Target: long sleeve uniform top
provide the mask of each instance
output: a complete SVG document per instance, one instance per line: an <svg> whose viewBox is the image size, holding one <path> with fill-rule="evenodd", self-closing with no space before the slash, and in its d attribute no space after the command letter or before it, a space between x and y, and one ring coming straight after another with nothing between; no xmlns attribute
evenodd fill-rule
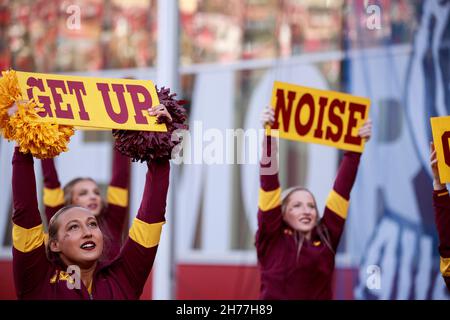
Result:
<svg viewBox="0 0 450 320"><path fill-rule="evenodd" d="M328 196L323 216L319 223L327 230L333 251L321 241L316 228L313 229L310 241L305 240L299 253L294 231L283 221L281 205L281 190L278 177L278 165L276 161L276 153L275 142L272 137L267 137L264 144L264 156L260 165L260 185L258 209L258 227L255 244L257 249L258 263L261 275L260 299L281 299L286 300L309 299L332 299L332 282L335 264L335 255L344 226L348 210L350 193L356 177L361 154L353 152L345 152L336 177L333 188ZM264 174L263 170L270 166L276 169L273 174Z"/></svg>
<svg viewBox="0 0 450 320"><path fill-rule="evenodd" d="M13 176L12 180L14 208L13 219L13 271L17 297L21 299L138 299L142 292L144 285L153 265L159 242L162 226L165 222L166 195L168 190L170 165L168 161L155 162L149 163L143 195L140 207L119 254L115 260L105 263L98 263L94 274L90 293L81 281L81 289L70 289L66 281L72 281L62 266L51 263L46 257L44 239L44 231L38 208L32 155L20 153L16 147L13 159Z"/></svg>
<svg viewBox="0 0 450 320"><path fill-rule="evenodd" d="M128 209L128 191L130 175L130 159L114 149L113 154L112 171L112 175L110 183L107 189L107 203L105 207L97 218L99 224L104 234L105 242L104 258L107 260L113 260L119 252L123 241L123 231ZM45 159L41 161L44 180L44 196L45 214L48 222L51 218L60 208L64 207L64 194L58 176L53 159Z"/></svg>
<svg viewBox="0 0 450 320"><path fill-rule="evenodd" d="M439 240L440 268L441 273L443 277L447 287L450 291L450 198L449 193L447 189L441 190L433 190L433 205L435 212L435 219L438 232Z"/></svg>

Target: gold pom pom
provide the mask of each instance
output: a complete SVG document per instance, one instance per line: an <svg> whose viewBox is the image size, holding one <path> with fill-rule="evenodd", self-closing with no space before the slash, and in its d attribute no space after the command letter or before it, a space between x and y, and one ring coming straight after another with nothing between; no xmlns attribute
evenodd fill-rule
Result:
<svg viewBox="0 0 450 320"><path fill-rule="evenodd" d="M7 140L15 140L23 153L31 152L34 157L42 159L54 157L68 150L67 145L71 136L75 133L73 127L39 122L40 118L37 113L39 109L34 101L23 101L15 70L2 71L2 77L0 80L0 132ZM15 102L18 109L11 117L8 112Z"/></svg>
<svg viewBox="0 0 450 320"><path fill-rule="evenodd" d="M2 130L7 124L9 118L7 112L3 112L5 111L3 109L2 111L0 107L0 133Z"/></svg>
<svg viewBox="0 0 450 320"><path fill-rule="evenodd" d="M9 118L8 113L8 109L17 101L21 99L21 94L16 74L14 70L2 71L2 78L0 78L0 130L6 126Z"/></svg>
<svg viewBox="0 0 450 320"><path fill-rule="evenodd" d="M34 101L29 101L25 103L18 103L18 110L9 120L7 125L4 130L5 138L17 141L21 153L26 153L30 152L34 157L41 159L52 158L68 150L67 145L70 140L70 137L74 134L74 130L72 126L68 126L39 122L38 109Z"/></svg>

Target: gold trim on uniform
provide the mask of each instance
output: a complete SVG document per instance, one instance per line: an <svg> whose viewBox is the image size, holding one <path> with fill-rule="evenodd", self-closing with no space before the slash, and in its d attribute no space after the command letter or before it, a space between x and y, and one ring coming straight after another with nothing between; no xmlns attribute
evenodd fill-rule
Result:
<svg viewBox="0 0 450 320"><path fill-rule="evenodd" d="M281 204L281 189L280 187L276 189L271 191L264 191L261 187L259 190L259 196L258 207L263 211L268 211L275 208Z"/></svg>
<svg viewBox="0 0 450 320"><path fill-rule="evenodd" d="M60 188L48 189L50 188L44 188L43 195L44 205L51 207L56 207L64 204L64 194L62 189Z"/></svg>
<svg viewBox="0 0 450 320"><path fill-rule="evenodd" d="M55 273L50 279L49 283L52 284L56 283L58 276L59 272L60 271L56 270Z"/></svg>
<svg viewBox="0 0 450 320"><path fill-rule="evenodd" d="M44 238L43 225L41 224L32 228L28 229L19 226L13 223L12 233L13 245L18 251L25 253L32 251L37 248L44 244Z"/></svg>
<svg viewBox="0 0 450 320"><path fill-rule="evenodd" d="M447 191L442 192L437 194L438 197L448 195L449 193L449 191L445 190Z"/></svg>
<svg viewBox="0 0 450 320"><path fill-rule="evenodd" d="M442 275L446 277L450 277L450 258L445 258L441 257L440 260L440 271L442 274Z"/></svg>
<svg viewBox="0 0 450 320"><path fill-rule="evenodd" d="M111 186L109 186L107 190L107 199L108 203L119 206L123 207L127 207L128 205L128 190L123 188Z"/></svg>
<svg viewBox="0 0 450 320"><path fill-rule="evenodd" d="M146 248L150 248L155 246L159 244L162 227L165 221L157 223L152 223L150 224L135 218L131 227L129 233L130 238Z"/></svg>
<svg viewBox="0 0 450 320"><path fill-rule="evenodd" d="M327 207L332 211L342 218L345 219L347 218L349 203L349 201L344 198L333 189L330 193L327 199L326 203L326 207Z"/></svg>

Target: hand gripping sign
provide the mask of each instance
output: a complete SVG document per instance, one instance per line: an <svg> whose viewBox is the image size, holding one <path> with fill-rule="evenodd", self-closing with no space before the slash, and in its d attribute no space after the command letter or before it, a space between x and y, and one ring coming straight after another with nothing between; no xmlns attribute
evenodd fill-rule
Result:
<svg viewBox="0 0 450 320"><path fill-rule="evenodd" d="M443 117L434 117L430 118L434 144L436 152L438 163L438 168L440 179L441 184L450 183L450 116L445 116Z"/></svg>
<svg viewBox="0 0 450 320"><path fill-rule="evenodd" d="M364 140L358 136L358 130L369 116L370 99L337 92L314 89L281 82L274 82L272 97L272 106L275 110L275 122L271 129L278 129L280 137L287 139L322 144L350 151L362 152L364 148Z"/></svg>
<svg viewBox="0 0 450 320"><path fill-rule="evenodd" d="M165 124L156 124L156 118L148 115L147 109L160 103L153 82L148 80L116 79L110 79L74 76L20 72L16 72L22 96L35 101L37 105L44 109L38 114L43 122L53 123L83 127L167 132Z"/></svg>

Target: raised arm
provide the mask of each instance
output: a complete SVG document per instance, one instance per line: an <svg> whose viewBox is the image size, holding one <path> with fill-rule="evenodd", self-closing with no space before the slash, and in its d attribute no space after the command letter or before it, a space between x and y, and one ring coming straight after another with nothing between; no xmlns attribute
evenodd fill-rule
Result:
<svg viewBox="0 0 450 320"><path fill-rule="evenodd" d="M450 198L449 193L445 185L441 184L438 170L436 152L433 143L431 143L430 165L433 173L433 206L435 213L435 219L438 232L439 240L440 270L448 289L450 290Z"/></svg>
<svg viewBox="0 0 450 320"><path fill-rule="evenodd" d="M270 245L272 237L276 235L280 230L282 225L281 202L281 189L278 174L278 153L277 138L267 135L265 135L263 143L262 155L260 163L260 184L258 200L258 229L256 235L256 245L258 256L264 256L268 245ZM265 107L261 116L261 120L264 127L270 127L274 121L274 110L270 107Z"/></svg>
<svg viewBox="0 0 450 320"><path fill-rule="evenodd" d="M33 160L31 154L21 154L16 146L12 162L13 168L12 184L13 194L14 211L12 219L13 223L12 237L13 239L13 269L16 292L19 299L28 298L39 298L34 293L43 277L49 269L50 265L46 257L44 241L44 236L43 227L38 207Z"/></svg>
<svg viewBox="0 0 450 320"><path fill-rule="evenodd" d="M148 164L148 168L142 201L137 215L130 229L128 238L125 242L117 260L114 261L112 268L113 272L117 274L120 282L129 286L129 290L134 292L135 296L130 298L138 298L142 292L143 287L150 272L155 258L163 225L165 221L166 200L168 191L170 166L169 161L165 160L163 161L154 161Z"/></svg>
<svg viewBox="0 0 450 320"><path fill-rule="evenodd" d="M128 210L128 192L130 176L130 159L114 149L113 153L112 174L111 181L108 188L107 193L108 210L104 214L104 218L112 237L111 241L121 243L122 239L122 233L124 226L125 220Z"/></svg>
<svg viewBox="0 0 450 320"><path fill-rule="evenodd" d="M260 164L260 185L258 203L258 229L259 235L273 233L279 230L282 221L281 210L281 189L278 176L277 145L276 137L266 136L263 143L263 153Z"/></svg>
<svg viewBox="0 0 450 320"><path fill-rule="evenodd" d="M333 248L336 252L347 216L351 190L355 181L361 155L360 153L352 152L345 152L336 177L333 188L326 201L326 206L322 220L329 232Z"/></svg>
<svg viewBox="0 0 450 320"><path fill-rule="evenodd" d="M129 231L129 235L123 246L118 258L113 262L111 271L116 274L120 283L128 286L128 291L134 293L129 299L138 299L142 292L144 285L153 265L161 235L162 226L165 222L166 201L169 183L170 164L168 160L157 160L147 163L148 168L142 201L136 217ZM158 119L162 116L166 117L170 115L164 105L160 105L157 111L151 109L150 115L155 115Z"/></svg>
<svg viewBox="0 0 450 320"><path fill-rule="evenodd" d="M336 252L342 234L348 211L351 190L352 190L356 177L360 161L361 153L346 151L340 164L333 188L326 201L326 205L322 221L325 225L329 233L332 246ZM368 140L370 139L372 132L372 123L369 118L360 129L358 133L361 138Z"/></svg>
<svg viewBox="0 0 450 320"><path fill-rule="evenodd" d="M450 290L450 198L448 190L445 188L441 190L433 190L433 205L435 213L435 219L439 237L440 270L448 289Z"/></svg>
<svg viewBox="0 0 450 320"><path fill-rule="evenodd" d="M44 188L43 195L45 210L45 214L48 223L52 216L60 209L64 206L64 195L58 176L55 166L54 159L53 158L49 159L45 159L41 160L41 164L44 180Z"/></svg>

